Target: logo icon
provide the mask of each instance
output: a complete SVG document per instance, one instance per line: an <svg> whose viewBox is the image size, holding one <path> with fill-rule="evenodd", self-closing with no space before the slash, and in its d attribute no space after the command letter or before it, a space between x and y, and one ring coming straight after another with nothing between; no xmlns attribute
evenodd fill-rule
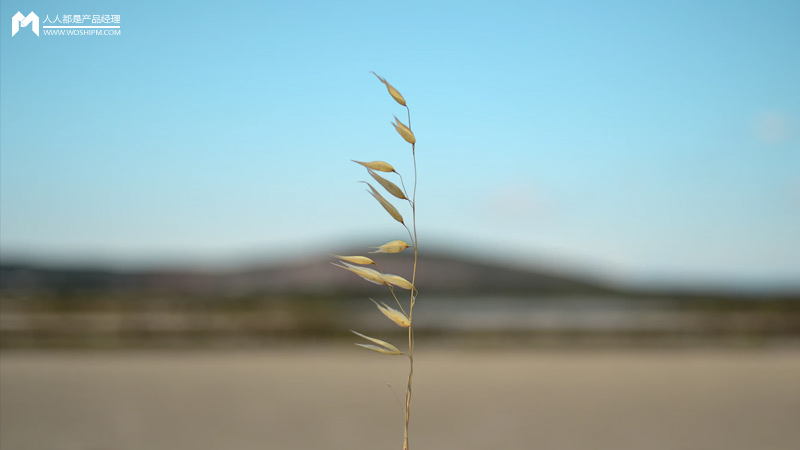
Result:
<svg viewBox="0 0 800 450"><path fill-rule="evenodd" d="M30 23L33 32L39 37L39 17L32 11L27 17L23 16L21 12L18 11L12 18L12 37L18 33L20 27L27 27Z"/></svg>

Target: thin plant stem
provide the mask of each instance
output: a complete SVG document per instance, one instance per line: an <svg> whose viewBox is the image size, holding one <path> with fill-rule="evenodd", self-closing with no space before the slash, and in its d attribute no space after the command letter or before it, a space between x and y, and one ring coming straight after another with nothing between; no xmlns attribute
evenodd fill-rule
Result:
<svg viewBox="0 0 800 450"><path fill-rule="evenodd" d="M412 383L414 368L414 346L415 342L414 338L413 321L413 309L415 302L416 295L415 280L417 268L418 254L418 247L416 221L416 192L418 180L416 159L415 154L415 144L412 144L412 155L414 166L414 182L411 206L412 206L412 221L414 249L414 262L412 274L412 285L408 318L411 324L408 328L408 343L409 349L408 353L409 363L409 371L406 398L404 438L403 450L409 450L408 435L410 416L410 406L412 391ZM409 129L411 125L410 111L407 106Z"/></svg>
<svg viewBox="0 0 800 450"><path fill-rule="evenodd" d="M401 303L397 297L394 291L394 288L390 285L389 284L389 288L393 297L396 301L396 302L400 309L402 313L408 316L408 315L403 307Z"/></svg>
<svg viewBox="0 0 800 450"><path fill-rule="evenodd" d="M412 247L416 247L416 243L411 231L404 223L403 225L406 229L409 235L409 237L411 241ZM412 205L412 212L413 210L413 203Z"/></svg>
<svg viewBox="0 0 800 450"><path fill-rule="evenodd" d="M408 193L406 189L402 175L401 176L398 172L397 174L400 179L403 192L406 197L408 197ZM408 199L410 205L413 207L413 203L412 200L407 198L407 201Z"/></svg>

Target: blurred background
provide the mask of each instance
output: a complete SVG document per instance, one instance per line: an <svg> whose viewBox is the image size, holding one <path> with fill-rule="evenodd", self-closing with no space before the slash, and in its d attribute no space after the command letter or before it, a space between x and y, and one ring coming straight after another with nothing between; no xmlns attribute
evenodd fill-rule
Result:
<svg viewBox="0 0 800 450"><path fill-rule="evenodd" d="M370 71L377 72L406 96L417 141L419 265L417 314L419 445L442 448L576 448L747 448L784 449L799 441L800 379L800 51L800 6L796 1L744 2L379 2L137 3L3 1L0 11L0 449L256 448L370 447L400 443L402 415L391 395L403 396L405 362L356 351L350 329L403 343L403 332L383 318L368 299L390 301L389 293L331 265L331 254L364 255L373 247L408 235L363 189L369 175L351 160L390 162L411 186L414 170L409 147L390 126L393 116L408 118ZM120 35L52 36L51 19L72 15L119 15ZM385 271L411 278L412 254L375 256ZM12 37L9 19L18 11L40 17L39 36L28 25Z"/></svg>

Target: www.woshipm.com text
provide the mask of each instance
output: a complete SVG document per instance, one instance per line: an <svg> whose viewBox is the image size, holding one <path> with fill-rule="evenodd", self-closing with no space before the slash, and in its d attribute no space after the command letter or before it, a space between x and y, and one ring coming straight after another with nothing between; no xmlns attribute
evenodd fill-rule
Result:
<svg viewBox="0 0 800 450"><path fill-rule="evenodd" d="M44 29L43 32L45 36L117 36L121 35L121 29L114 29L110 30L98 29L73 30L69 29Z"/></svg>

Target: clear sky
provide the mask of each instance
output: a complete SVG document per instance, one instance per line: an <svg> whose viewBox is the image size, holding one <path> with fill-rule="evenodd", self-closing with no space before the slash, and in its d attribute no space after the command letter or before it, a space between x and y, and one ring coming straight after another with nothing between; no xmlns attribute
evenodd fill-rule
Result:
<svg viewBox="0 0 800 450"><path fill-rule="evenodd" d="M391 127L392 115L406 116L369 71L374 70L400 90L410 105L419 166L418 221L421 247L457 248L462 253L519 263L566 265L630 281L729 282L737 285L800 283L800 1L698 1L344 2L112 2L3 0L0 9L0 244L3 257L64 263L92 261L121 266L182 262L217 264L261 257L288 258L343 250L362 237L401 238L404 234L357 182L367 175L349 159L389 161L412 180L410 149ZM68 14L120 15L120 36L47 36L24 27L12 38L11 17L18 11L51 18Z"/></svg>

